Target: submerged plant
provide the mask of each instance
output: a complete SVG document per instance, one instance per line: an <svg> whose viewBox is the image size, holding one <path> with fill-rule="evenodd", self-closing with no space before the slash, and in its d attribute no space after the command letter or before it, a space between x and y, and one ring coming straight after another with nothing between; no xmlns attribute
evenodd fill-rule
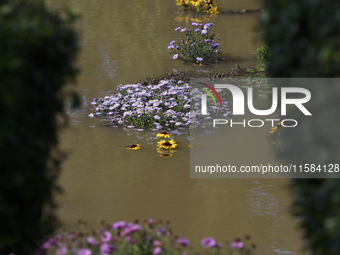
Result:
<svg viewBox="0 0 340 255"><path fill-rule="evenodd" d="M219 47L219 43L215 42L215 34L209 30L215 24L211 23L202 24L195 22L193 22L190 29L179 27L174 30L177 31L181 34L182 38L179 38L179 41L176 45L176 41L172 41L168 47L171 51L170 54L172 54L174 59L179 59L186 62L190 62L198 64L204 64L208 62L216 62L220 59L221 51ZM216 37L217 41L221 38Z"/></svg>
<svg viewBox="0 0 340 255"><path fill-rule="evenodd" d="M263 46L257 49L257 61L262 64L264 64L268 62L268 46L266 45L264 46Z"/></svg>

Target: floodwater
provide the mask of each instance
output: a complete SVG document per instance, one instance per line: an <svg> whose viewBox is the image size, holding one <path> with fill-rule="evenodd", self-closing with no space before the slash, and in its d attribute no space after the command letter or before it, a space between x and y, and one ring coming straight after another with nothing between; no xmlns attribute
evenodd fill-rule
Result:
<svg viewBox="0 0 340 255"><path fill-rule="evenodd" d="M57 198L60 205L59 216L67 228L74 229L78 219L86 220L91 227L96 227L98 219L104 219L110 222L121 220L128 221L147 218L170 220L175 234L186 236L199 251L201 237L213 236L219 242L231 241L235 237L241 237L245 234L251 235L253 241L258 247L258 254L300 254L299 248L301 244L299 232L296 227L296 220L290 216L288 209L290 198L286 179L190 179L189 162L190 153L188 135L175 136L179 148L172 158L161 158L157 152L155 141L152 145L144 139L140 140L134 135L129 135L121 128L104 127L103 123L88 117L89 112L83 108L75 111L69 111L70 127L61 133L61 148L70 155L63 165L60 183L65 192ZM77 91L85 102L115 91L117 85L138 82L146 76L155 76L175 70L212 69L218 71L228 71L238 63L241 67L256 66L254 53L262 44L260 35L255 29L262 13L219 15L208 22L216 23L212 30L221 38L220 45L224 55L229 60L206 67L196 67L173 60L167 49L169 42L178 38L178 34L173 30L179 26L185 26L187 22L175 18L182 16L174 0L159 0L99 1L81 0L56 1L50 0L46 2L54 8L60 8L63 3L80 11L83 17L75 25L81 36L81 51L77 63L82 71L78 78ZM253 0L217 0L218 7L225 10L261 9L261 2ZM252 157L256 157L256 142L258 138L249 135L248 141L253 151ZM127 151L124 146L138 142L142 147L140 151ZM191 13L191 18L204 18L204 14ZM234 149L226 144L225 153ZM146 136L142 133L138 136Z"/></svg>

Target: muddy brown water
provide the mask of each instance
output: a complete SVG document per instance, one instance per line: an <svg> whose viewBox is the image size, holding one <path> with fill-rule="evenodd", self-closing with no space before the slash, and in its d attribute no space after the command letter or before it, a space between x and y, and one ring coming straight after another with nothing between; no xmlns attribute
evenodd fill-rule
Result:
<svg viewBox="0 0 340 255"><path fill-rule="evenodd" d="M286 179L189 179L189 152L187 135L175 137L178 142L178 150L172 158L160 158L156 151L155 143L151 145L135 136L129 136L120 128L104 127L102 123L88 117L88 113L84 108L74 111L69 111L70 127L61 133L61 146L69 155L63 166L60 184L64 190L64 194L58 197L60 208L58 214L65 226L70 229L75 229L77 219L86 220L91 227L96 227L98 219L105 219L111 222L121 220L130 221L137 218L170 219L175 233L186 236L199 251L201 237L213 236L219 242L230 240L248 233L259 248L257 254L300 254L299 248L301 243L299 232L296 227L296 220L287 212L290 200ZM236 63L243 67L248 66L256 66L254 53L262 44L260 35L255 29L262 13L220 15L209 21L216 24L213 30L221 39L220 44L224 55L228 60L218 64L205 67L196 67L173 60L167 49L169 42L178 38L178 34L173 30L179 26L185 26L185 21L180 22L175 18L184 15L179 13L180 8L171 0L143 1L138 0L120 1L99 1L81 0L56 1L48 0L48 4L55 8L59 8L64 4L79 10L82 15L76 26L81 36L81 51L77 63L82 71L78 78L77 90L85 102L115 91L117 84L135 83L146 76L156 76L174 70L198 69L224 72L229 71ZM228 10L256 9L261 8L261 1L243 0L236 1L218 0L218 7ZM136 151L125 150L124 146L133 143L140 143L143 149ZM258 139L249 135L248 140L255 152L263 144L256 145ZM192 13L191 18L204 18L204 15ZM226 146L226 153L233 148Z"/></svg>

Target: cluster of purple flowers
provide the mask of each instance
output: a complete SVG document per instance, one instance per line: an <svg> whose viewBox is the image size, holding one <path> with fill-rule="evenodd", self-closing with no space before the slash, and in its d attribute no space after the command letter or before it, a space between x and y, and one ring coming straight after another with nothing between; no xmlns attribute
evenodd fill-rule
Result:
<svg viewBox="0 0 340 255"><path fill-rule="evenodd" d="M160 84L144 86L140 84L119 85L116 94L106 96L105 98L94 99L91 103L94 107L94 111L89 115L90 117L101 116L112 123L125 124L129 129L137 128L150 127L158 130L164 128L182 128L187 129L189 125L190 95L190 85L181 81L176 82L172 80L163 80L158 83Z"/></svg>
<svg viewBox="0 0 340 255"><path fill-rule="evenodd" d="M202 23L193 22L190 29L178 27L174 30L179 32L184 38L179 38L179 42L176 46L176 41L171 41L169 47L167 48L171 50L170 54L172 54L174 59L179 59L186 62L199 63L216 62L220 59L221 51L219 47L219 43L215 42L215 34L210 32L211 27L215 25L212 23L200 24ZM221 38L216 37L217 41Z"/></svg>
<svg viewBox="0 0 340 255"><path fill-rule="evenodd" d="M120 221L113 223L106 224L102 221L102 225L100 231L83 232L73 233L65 232L47 240L41 247L41 249L34 255L72 255L89 255L132 254L145 254L160 255L164 254L173 255L185 255L194 254L190 245L190 241L186 238L182 236L174 236L168 221L155 221L151 219L146 219L141 225L137 219L134 223L127 223L124 221ZM226 244L227 254L250 255L255 247L251 248L239 239L235 239L234 241ZM207 237L201 240L201 245L210 251L214 254L222 254L222 243L217 243L213 237ZM244 238L249 241L249 235Z"/></svg>
<svg viewBox="0 0 340 255"><path fill-rule="evenodd" d="M231 112L229 108L229 102L223 99L225 95L221 89L217 89L223 101L222 106L214 104L213 100L209 96L207 102L209 104L207 115L201 115L201 101L202 91L196 88L193 88L188 84L181 81L176 82L172 80L162 80L158 84L145 86L138 84L119 85L117 94L109 95L103 98L95 99L92 102L94 112L89 115L90 117L101 116L106 121L125 125L124 129L130 134L134 134L137 138L146 140L148 143L152 144L155 137L154 133L161 129L170 130L173 134L180 135L197 128L205 128L212 125L212 118L219 118L227 119ZM140 131L147 131L142 136ZM150 127L150 130L145 130L144 127Z"/></svg>
<svg viewBox="0 0 340 255"><path fill-rule="evenodd" d="M188 254L186 250L191 244L185 237L174 237L169 222L157 221L149 219L144 221L144 225L139 225L138 222L132 223L127 223L123 221L116 222L112 224L103 224L101 230L96 232L72 234L68 233L60 234L53 238L48 239L41 247L40 251L34 255L44 254L49 255L66 255L70 254L81 255L98 255L121 254L151 254L155 255L164 254L172 254L171 251L180 250L182 255ZM177 245L181 246L178 249Z"/></svg>

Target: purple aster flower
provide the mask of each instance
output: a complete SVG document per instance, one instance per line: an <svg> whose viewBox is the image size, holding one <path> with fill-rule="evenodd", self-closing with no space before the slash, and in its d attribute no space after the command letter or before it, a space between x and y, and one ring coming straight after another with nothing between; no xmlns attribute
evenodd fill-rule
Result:
<svg viewBox="0 0 340 255"><path fill-rule="evenodd" d="M176 45L175 49L179 49L181 47L177 46Z"/></svg>
<svg viewBox="0 0 340 255"><path fill-rule="evenodd" d="M197 57L196 60L200 62L203 61L203 58L199 57Z"/></svg>
<svg viewBox="0 0 340 255"><path fill-rule="evenodd" d="M125 235L129 234L133 232L142 230L142 227L136 224L137 225L131 224L129 223L126 229L122 232L121 231L121 235Z"/></svg>
<svg viewBox="0 0 340 255"><path fill-rule="evenodd" d="M77 254L78 255L92 255L92 251L89 249L83 248L79 250Z"/></svg>
<svg viewBox="0 0 340 255"><path fill-rule="evenodd" d="M157 229L157 235L159 235L159 236L164 232L165 232L164 228L161 227Z"/></svg>
<svg viewBox="0 0 340 255"><path fill-rule="evenodd" d="M190 244L189 240L183 237L181 237L177 239L177 243L185 246L190 246Z"/></svg>
<svg viewBox="0 0 340 255"><path fill-rule="evenodd" d="M102 237L101 235L101 240L104 242L109 242L110 241L112 236L111 232L107 231L106 231Z"/></svg>
<svg viewBox="0 0 340 255"><path fill-rule="evenodd" d="M88 239L87 240L88 244L92 245L96 245L96 242L94 238L90 236L86 238Z"/></svg>
<svg viewBox="0 0 340 255"><path fill-rule="evenodd" d="M230 246L235 249L240 249L244 247L244 244L240 241L235 241L231 243Z"/></svg>
<svg viewBox="0 0 340 255"><path fill-rule="evenodd" d="M130 236L126 236L125 240L126 238L126 242L127 241L133 244L135 243L135 239L134 241L133 238Z"/></svg>
<svg viewBox="0 0 340 255"><path fill-rule="evenodd" d="M199 23L193 22L192 21L192 26L197 26L198 24Z"/></svg>
<svg viewBox="0 0 340 255"><path fill-rule="evenodd" d="M174 30L177 31L182 28L180 27L178 27Z"/></svg>
<svg viewBox="0 0 340 255"><path fill-rule="evenodd" d="M162 243L158 240L154 240L153 242L153 246L157 246L161 244Z"/></svg>
<svg viewBox="0 0 340 255"><path fill-rule="evenodd" d="M157 115L155 115L154 118L158 120L161 118Z"/></svg>
<svg viewBox="0 0 340 255"><path fill-rule="evenodd" d="M201 32L201 34L207 34L207 30L205 29L204 28Z"/></svg>
<svg viewBox="0 0 340 255"><path fill-rule="evenodd" d="M200 31L200 29L195 29L195 33L196 32Z"/></svg>
<svg viewBox="0 0 340 255"><path fill-rule="evenodd" d="M190 45L192 46L192 47L196 44L194 43Z"/></svg>
<svg viewBox="0 0 340 255"><path fill-rule="evenodd" d="M215 48L219 46L219 44L218 43L214 43L211 45Z"/></svg>
<svg viewBox="0 0 340 255"><path fill-rule="evenodd" d="M124 228L126 226L126 222L124 221L118 221L120 222L113 223L113 225L112 226L114 230L121 229L119 228Z"/></svg>
<svg viewBox="0 0 340 255"><path fill-rule="evenodd" d="M171 49L175 47L174 45L170 45L169 44L168 49Z"/></svg>
<svg viewBox="0 0 340 255"><path fill-rule="evenodd" d="M156 247L153 251L153 255L159 255L161 253L162 249L161 247Z"/></svg>
<svg viewBox="0 0 340 255"><path fill-rule="evenodd" d="M207 237L203 239L202 238L201 243L204 248L210 248L215 246L216 244L215 240L213 240L215 239L211 237Z"/></svg>
<svg viewBox="0 0 340 255"><path fill-rule="evenodd" d="M42 249L46 249L46 250L51 246L50 243L47 242L42 245Z"/></svg>
<svg viewBox="0 0 340 255"><path fill-rule="evenodd" d="M219 40L220 40L220 37L215 37Z"/></svg>
<svg viewBox="0 0 340 255"><path fill-rule="evenodd" d="M174 54L176 55L173 55L173 59L177 59L178 58L178 54Z"/></svg>
<svg viewBox="0 0 340 255"><path fill-rule="evenodd" d="M170 42L170 45L173 45L175 42L175 40L174 40Z"/></svg>
<svg viewBox="0 0 340 255"><path fill-rule="evenodd" d="M65 247L63 247L57 250L57 255L65 255L67 252L67 248Z"/></svg>
<svg viewBox="0 0 340 255"><path fill-rule="evenodd" d="M185 32L186 30L186 28L184 28L179 31L181 32Z"/></svg>
<svg viewBox="0 0 340 255"><path fill-rule="evenodd" d="M115 248L115 246L110 244L105 243L101 245L100 248L101 252L104 254L108 254L112 252Z"/></svg>

